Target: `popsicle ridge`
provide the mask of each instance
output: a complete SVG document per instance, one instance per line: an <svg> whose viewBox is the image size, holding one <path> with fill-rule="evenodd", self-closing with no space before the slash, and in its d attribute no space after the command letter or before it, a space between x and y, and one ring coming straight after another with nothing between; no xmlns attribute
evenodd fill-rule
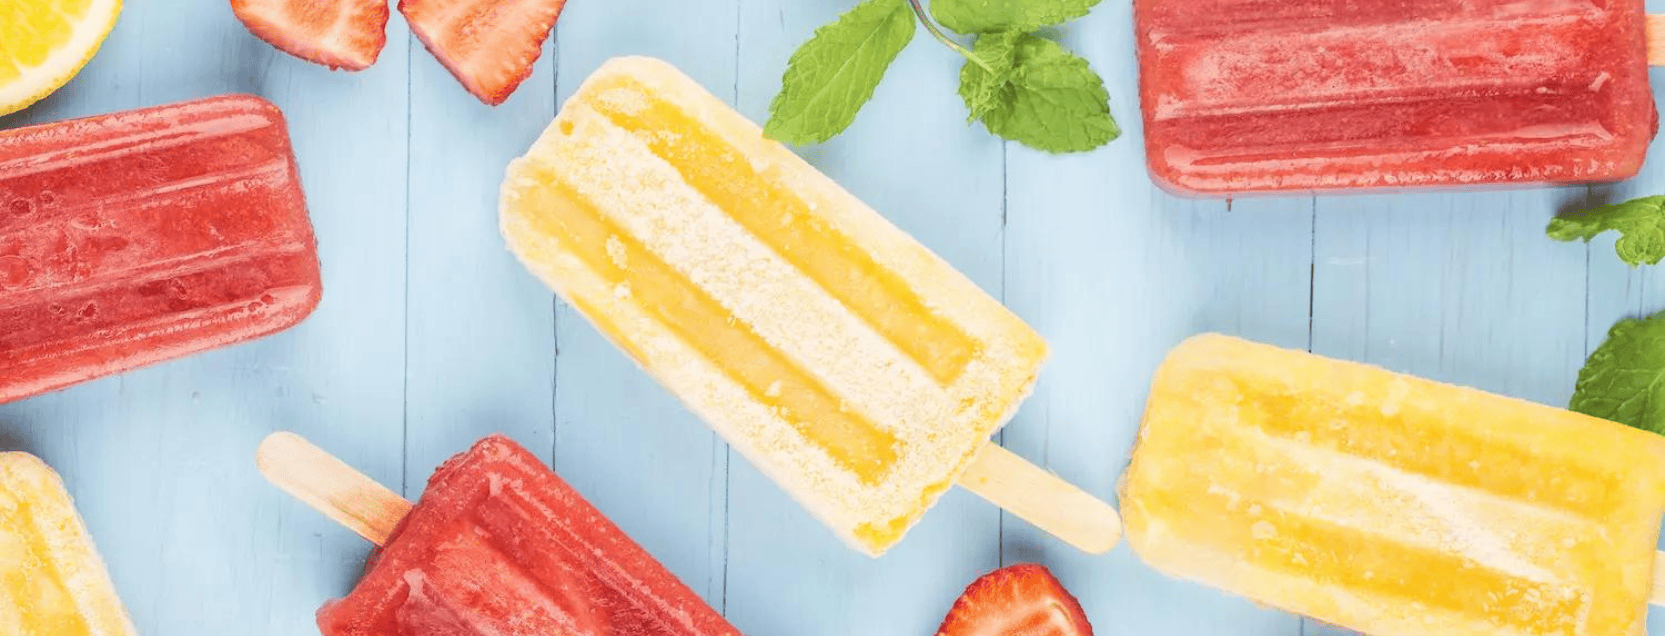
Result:
<svg viewBox="0 0 1665 636"><path fill-rule="evenodd" d="M504 186L503 231L521 260L761 468L854 546L876 555L895 542L946 488L1028 392L1047 350L1038 335L968 280L784 148L763 138L759 129L665 63L644 58L613 59L586 82L529 152L511 166Z"/></svg>
<svg viewBox="0 0 1665 636"><path fill-rule="evenodd" d="M1237 405L1242 421L1270 437L1325 450L1341 456L1369 456L1395 472L1486 493L1502 493L1526 506L1556 509L1593 518L1624 504L1619 498L1625 496L1618 472L1606 466L1568 465L1548 480L1532 465L1539 452L1507 438L1438 425L1450 417L1485 417L1462 398L1441 404L1424 399L1406 401L1412 389L1408 381L1400 380L1387 384L1387 404L1333 404L1306 399L1298 387L1243 383L1231 390L1244 397ZM1451 462L1450 457L1475 457L1487 455L1489 462ZM1441 448L1440 453L1427 453L1428 448Z"/></svg>
<svg viewBox="0 0 1665 636"><path fill-rule="evenodd" d="M1130 544L1147 562L1170 574L1219 586L1259 601L1377 636L1442 635L1642 634L1660 515L1665 512L1665 438L1549 407L1211 334L1180 344L1158 372L1132 463L1123 484L1122 511Z"/></svg>

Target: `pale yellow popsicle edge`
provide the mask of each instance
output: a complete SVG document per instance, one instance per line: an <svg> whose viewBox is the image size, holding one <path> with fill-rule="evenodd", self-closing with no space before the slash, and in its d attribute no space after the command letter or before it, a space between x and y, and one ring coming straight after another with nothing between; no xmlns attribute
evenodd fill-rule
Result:
<svg viewBox="0 0 1665 636"><path fill-rule="evenodd" d="M608 62L590 78L527 157L517 160L504 184L503 232L522 263L581 309L601 312L624 334L604 333L610 340L647 338L651 346L626 346L653 375L675 391L743 454L855 547L875 557L900 538L900 532L880 543L858 538L851 528L908 515L908 524L966 469L992 433L1014 412L1032 386L1034 372L1044 357L1044 343L1014 316L958 272L780 145L762 138L758 128L665 63L647 58L620 58ZM638 174L625 180L674 184L674 176L596 115L584 100L601 98L593 87L622 75L660 93L747 156L754 169L781 179L810 202L819 219L849 236L857 237L879 262L901 274L938 311L990 345L991 358L974 360L961 380L946 388L921 388L921 394L889 389L895 395L936 395L948 388L954 401L999 387L1004 394L974 422L925 417L905 400L878 409L863 398L849 405L898 428L894 432L908 444L929 442L929 463L905 456L900 463L907 478L880 483L878 498L854 495L860 488L819 461L789 466L769 444L785 443L786 436L759 432L772 428L693 355L651 330L649 321L589 272L550 240L533 240L530 225L511 209L520 188L534 187L525 172L539 161L556 172L580 170L564 153L606 157L584 146L607 138L608 147ZM585 197L598 197L611 214L620 214L633 205L600 185L611 182L592 172L575 184ZM741 248L749 249L749 240L736 234L734 248L698 268L674 255L662 256L691 276L710 273ZM810 354L808 342L764 335L794 355ZM713 239L727 222L719 221L678 231L711 234ZM860 378L842 371L822 378L835 388ZM712 214L699 200L688 200L688 214ZM642 218L625 216L615 222L653 229ZM825 307L812 294L791 307ZM1004 362L1014 351L1033 356L1019 364ZM908 377L921 376L902 364L887 368ZM794 457L812 459L817 453L808 448L791 452ZM655 193L659 197L687 197L685 189ZM868 337L839 326L852 343ZM669 217L653 223L685 223L687 217ZM893 405L913 414L897 418ZM807 368L826 371L819 362Z"/></svg>
<svg viewBox="0 0 1665 636"><path fill-rule="evenodd" d="M39 458L24 452L0 452L0 487L12 492L11 496L21 499L33 499L30 512L39 540L44 541L64 586L85 622L88 636L136 636L137 632L125 610L108 573L107 568L59 476ZM16 608L26 612L31 608Z"/></svg>

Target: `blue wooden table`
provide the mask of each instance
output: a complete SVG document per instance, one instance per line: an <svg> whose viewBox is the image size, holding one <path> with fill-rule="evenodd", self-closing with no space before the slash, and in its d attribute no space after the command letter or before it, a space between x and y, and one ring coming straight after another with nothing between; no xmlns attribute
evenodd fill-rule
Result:
<svg viewBox="0 0 1665 636"><path fill-rule="evenodd" d="M1105 557L1086 556L959 490L948 495L894 552L873 561L846 548L528 275L505 250L496 230L497 187L506 163L525 149L583 77L612 55L649 54L672 61L752 118L762 120L791 50L851 3L847 0L572 0L534 75L505 106L489 109L468 96L413 38L395 12L381 61L363 74L336 73L283 55L247 34L222 0L132 0L103 51L69 87L0 128L232 92L260 93L288 113L324 263L326 293L320 310L298 329L267 339L0 407L0 445L38 453L65 476L140 630L149 635L314 634L313 610L354 583L369 545L263 482L251 459L257 442L272 430L296 430L411 498L438 462L497 430L542 453L557 471L748 635L930 634L961 588L978 574L1013 561L1044 562L1077 594L1101 634L1290 635L1336 633L1300 618L1154 573L1122 546ZM1001 436L1004 445L1108 499L1127 460L1151 374L1168 347L1196 331L1221 331L1563 406L1584 358L1617 318L1665 309L1665 283L1651 270L1631 270L1613 257L1611 239L1588 246L1550 242L1541 230L1557 210L1665 190L1665 146L1638 180L1613 187L1220 201L1184 201L1155 189L1143 167L1129 3L1111 0L1059 34L1106 78L1125 137L1097 153L1060 157L1042 155L967 126L956 88L959 59L919 35L848 134L802 154L1006 302L1050 340L1055 351L1035 394Z"/></svg>

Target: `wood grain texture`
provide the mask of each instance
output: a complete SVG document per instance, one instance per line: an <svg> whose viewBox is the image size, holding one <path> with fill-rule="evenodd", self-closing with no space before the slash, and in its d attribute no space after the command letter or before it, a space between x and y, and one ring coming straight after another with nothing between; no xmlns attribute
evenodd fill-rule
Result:
<svg viewBox="0 0 1665 636"><path fill-rule="evenodd" d="M553 458L555 362L554 302L541 284L527 276L506 248L496 228L497 191L509 161L523 152L555 115L555 63L553 42L546 42L533 73L504 104L494 108L480 103L413 37L399 37L386 55L410 59L409 154L404 175L396 186L408 191L406 289L405 449L406 473L402 494L413 499L420 495L432 470L441 462L489 434L502 432L550 462Z"/></svg>
<svg viewBox="0 0 1665 636"><path fill-rule="evenodd" d="M434 465L497 430L542 453L567 481L749 635L930 634L965 583L1005 562L1038 561L1052 568L1106 633L1286 636L1346 633L1152 572L1124 549L1090 557L962 490L947 494L900 546L876 561L849 550L512 261L495 230L496 191L505 163L527 147L579 81L609 56L646 53L670 60L754 119L762 120L791 50L852 3L844 0L642 0L632 3L572 0L533 77L501 108L485 108L467 95L393 16L388 51L364 74L334 73L276 52L244 31L222 0L132 1L104 50L72 85L0 128L236 91L261 94L287 112L324 262L325 302L303 326L272 338L0 407L0 447L34 451L64 476L142 633L314 635L313 610L346 592L360 573L368 543L263 482L250 457L268 432L292 429L406 497L417 497ZM1608 236L1589 246L1548 242L1541 230L1555 211L1665 191L1665 162L1651 161L1637 180L1613 187L1204 201L1173 198L1152 186L1144 170L1129 3L1108 3L1057 33L1105 77L1125 137L1099 152L1055 158L996 140L971 124L955 91L960 59L920 33L848 133L800 153L1009 305L1048 338L1054 353L1032 398L997 440L1019 456L1110 502L1135 437L1151 374L1170 346L1199 331L1221 331L1562 406L1581 363L1616 319L1665 310L1665 278L1618 262Z"/></svg>

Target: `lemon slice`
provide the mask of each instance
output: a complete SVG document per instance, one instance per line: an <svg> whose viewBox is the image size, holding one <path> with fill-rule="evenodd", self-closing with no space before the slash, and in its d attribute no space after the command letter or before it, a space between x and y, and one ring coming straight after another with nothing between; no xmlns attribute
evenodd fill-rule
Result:
<svg viewBox="0 0 1665 636"><path fill-rule="evenodd" d="M0 0L0 115L16 112L38 101L67 83L94 55L113 27L121 8L121 0Z"/></svg>

